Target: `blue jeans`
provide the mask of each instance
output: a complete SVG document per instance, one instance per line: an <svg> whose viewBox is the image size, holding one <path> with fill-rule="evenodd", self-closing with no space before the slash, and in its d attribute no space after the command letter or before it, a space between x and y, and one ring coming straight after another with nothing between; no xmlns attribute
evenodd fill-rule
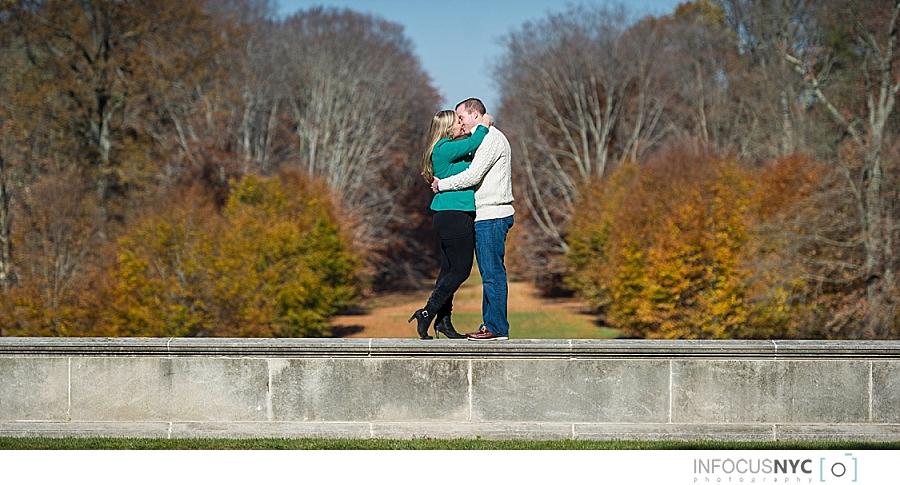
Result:
<svg viewBox="0 0 900 485"><path fill-rule="evenodd" d="M504 262L507 233L513 225L513 215L505 218L480 221L475 221L475 253L483 284L483 300L482 304L484 325L488 331L499 336L509 336L509 323L507 317L507 305L508 293L507 274Z"/></svg>

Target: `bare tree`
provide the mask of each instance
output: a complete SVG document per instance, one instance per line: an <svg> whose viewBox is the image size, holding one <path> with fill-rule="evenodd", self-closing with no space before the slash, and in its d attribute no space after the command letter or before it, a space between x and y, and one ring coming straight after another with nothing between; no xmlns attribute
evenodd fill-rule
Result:
<svg viewBox="0 0 900 485"><path fill-rule="evenodd" d="M759 116L755 114L758 96L751 96L740 88L754 85L736 47L733 43L732 31L724 21L722 8L707 1L681 4L672 17L659 20L667 41L668 64L672 83L676 93L667 119L674 139L690 144L697 143L700 147L721 153L746 153L760 133Z"/></svg>
<svg viewBox="0 0 900 485"><path fill-rule="evenodd" d="M6 297L18 281L18 269L22 259L17 256L14 241L14 231L20 215L18 201L22 193L47 167L46 154L51 151L53 146L51 130L47 129L59 114L52 109L47 109L46 99L52 99L41 87L44 75L40 70L30 68L28 37L22 33L28 17L21 1L5 11L0 11L0 288ZM72 146L64 142L54 146L63 153Z"/></svg>
<svg viewBox="0 0 900 485"><path fill-rule="evenodd" d="M19 291L31 296L28 310L32 324L43 329L35 334L60 336L73 335L75 331L74 324L78 317L79 299L84 298L80 293L86 290L96 273L99 240L98 235L103 222L96 192L73 167L56 174L46 175L20 193L21 221L16 230L17 264L21 269Z"/></svg>
<svg viewBox="0 0 900 485"><path fill-rule="evenodd" d="M838 11L848 23L847 29L854 47L854 87L861 91L862 109L843 105L839 93L830 87L834 64L840 57L824 48L797 50L795 45L784 43L779 46L785 58L794 65L815 98L824 108L838 127L847 133L854 155L840 154L834 158L851 198L856 219L857 233L849 240L828 242L833 245L843 247L859 245L862 249L856 270L847 275L850 279L863 280L865 285L866 317L860 332L861 336L884 338L891 335L897 307L895 281L898 260L896 255L897 231L894 192L884 174L899 162L896 150L896 103L900 85L900 69L898 65L898 17L900 13L900 0L877 2L846 1L839 4Z"/></svg>
<svg viewBox="0 0 900 485"><path fill-rule="evenodd" d="M199 179L218 190L221 198L226 197L229 181L245 174L271 171L275 152L270 115L278 112L273 86L265 71L272 49L268 42L275 8L270 0L193 0L196 12L186 16L183 24L170 24L168 36L154 43L151 58L153 75L164 88L154 92L153 104L149 108L157 111L159 125L148 129L165 149L167 164L162 175L164 183ZM179 41L184 36L190 37L189 43Z"/></svg>
<svg viewBox="0 0 900 485"><path fill-rule="evenodd" d="M192 90L202 86L202 76L221 73L204 69L213 51L227 52L229 34L236 31L204 9L209 2L203 0L183 1L157 1L63 0L51 2L18 0L1 19L4 29L12 32L26 45L27 63L18 64L35 72L34 78L44 99L35 108L53 115L46 117L50 124L41 128L45 146L70 155L68 163L89 169L103 210L111 220L121 220L131 198L155 182L168 152L166 127L174 118L165 116L167 108L186 86Z"/></svg>
<svg viewBox="0 0 900 485"><path fill-rule="evenodd" d="M20 184L22 174L16 162L20 157L22 144L18 121L13 118L22 111L20 106L13 102L21 81L6 74L13 71L15 52L12 40L5 35L0 35L0 288L6 296L15 280L15 272L12 257L12 222L14 212L12 202L17 188Z"/></svg>
<svg viewBox="0 0 900 485"><path fill-rule="evenodd" d="M503 106L499 120L510 124L506 128L518 150L516 169L517 199L524 202L533 224L531 266L541 273L554 266L553 257L566 253L565 229L580 191L592 178L601 177L612 165L639 159L659 142L669 128L664 118L671 91L665 82L663 37L651 22L630 25L625 8L599 8L577 7L535 23L529 23L505 37L507 52L496 78L503 89Z"/></svg>
<svg viewBox="0 0 900 485"><path fill-rule="evenodd" d="M730 78L745 102L741 103L744 120L742 124L748 135L740 144L737 152L742 158L771 159L805 151L815 140L815 130L808 118L808 93L792 73L792 67L781 54L776 46L810 37L815 29L813 18L820 0L769 0L762 2L752 2L744 0L716 0L710 3L721 10L722 21L730 28L728 45L739 51L740 65Z"/></svg>
<svg viewBox="0 0 900 485"><path fill-rule="evenodd" d="M134 15L142 6L137 3L97 1L69 1L50 3L35 2L27 34L30 38L31 58L54 79L60 89L59 103L65 107L70 130L80 141L79 148L85 161L96 173L96 190L102 200L107 199L116 180L121 178L113 152L114 140L126 126L124 114L128 104L138 95L139 88L134 75L142 63L141 40L150 28L151 12Z"/></svg>
<svg viewBox="0 0 900 485"><path fill-rule="evenodd" d="M400 26L350 11L314 9L287 18L284 22L278 59L288 67L286 108L290 113L299 147L291 163L312 177L321 177L343 199L342 206L353 223L355 240L365 251L379 274L397 266L396 255L410 244L398 244L397 238L409 238L415 234L397 234L410 224L410 208L400 201L408 198L414 181L419 180L416 160L428 118L435 110L438 98L427 76L422 70Z"/></svg>
<svg viewBox="0 0 900 485"><path fill-rule="evenodd" d="M5 152L8 144L4 142L8 132L6 127L0 125L0 287L6 295L16 279L12 256L12 221L13 215L12 200L16 185L17 179L15 167Z"/></svg>

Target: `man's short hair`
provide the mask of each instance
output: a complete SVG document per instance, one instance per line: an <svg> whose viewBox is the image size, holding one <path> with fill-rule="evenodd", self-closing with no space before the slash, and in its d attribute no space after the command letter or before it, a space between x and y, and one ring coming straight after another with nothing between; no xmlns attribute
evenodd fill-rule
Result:
<svg viewBox="0 0 900 485"><path fill-rule="evenodd" d="M464 105L467 112L477 111L482 116L486 114L486 110L485 106L482 101L476 98L470 98L463 101L456 105L456 109Z"/></svg>

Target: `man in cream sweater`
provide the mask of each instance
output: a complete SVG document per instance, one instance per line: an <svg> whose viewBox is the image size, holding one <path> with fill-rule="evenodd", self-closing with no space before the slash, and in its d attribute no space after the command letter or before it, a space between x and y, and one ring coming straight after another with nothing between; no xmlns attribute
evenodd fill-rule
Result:
<svg viewBox="0 0 900 485"><path fill-rule="evenodd" d="M478 332L467 334L468 340L508 340L509 324L507 317L507 305L508 293L507 274L504 262L507 233L513 225L513 199L511 177L510 145L507 139L500 130L492 126L475 154L471 165L463 172L441 180L435 178L432 187L434 193L475 187L475 251L483 283L483 325ZM479 99L471 98L457 104L456 112L468 134L479 125L486 111L484 104Z"/></svg>

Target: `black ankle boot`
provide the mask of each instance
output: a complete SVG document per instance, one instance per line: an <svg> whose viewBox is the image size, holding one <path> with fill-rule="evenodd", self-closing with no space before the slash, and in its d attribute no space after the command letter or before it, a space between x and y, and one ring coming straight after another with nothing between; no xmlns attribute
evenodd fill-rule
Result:
<svg viewBox="0 0 900 485"><path fill-rule="evenodd" d="M466 335L458 333L452 325L450 315L445 315L434 323L435 333L438 337L438 332L442 333L449 339L467 339Z"/></svg>
<svg viewBox="0 0 900 485"><path fill-rule="evenodd" d="M428 330L434 317L435 316L425 309L420 309L415 311L413 315L409 318L408 322L412 322L413 318L417 320L417 332L420 338L424 340L428 340L433 338L428 334Z"/></svg>

